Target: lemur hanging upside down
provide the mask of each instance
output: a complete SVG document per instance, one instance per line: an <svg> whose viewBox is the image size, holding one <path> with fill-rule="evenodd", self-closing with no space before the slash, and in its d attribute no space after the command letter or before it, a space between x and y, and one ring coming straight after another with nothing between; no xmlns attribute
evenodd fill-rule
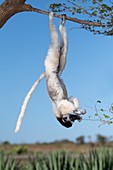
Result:
<svg viewBox="0 0 113 170"><path fill-rule="evenodd" d="M54 113L58 121L64 126L68 128L72 126L73 122L76 120L80 121L83 119L79 116L84 114L87 112L84 110L80 110L79 103L78 99L77 99L73 97L68 98L67 91L64 83L60 76L66 64L66 58L68 46L68 43L66 29L64 26L66 19L66 15L63 15L62 20L62 21L59 27L61 39L60 46L59 48L58 41L58 35L55 27L53 24L54 14L52 11L49 15L49 26L51 37L51 45L48 51L48 53L45 60L45 72L40 75L40 76L33 85L30 90L27 94L22 105L20 114L18 118L15 130L15 132L18 132L20 128L26 109L31 96L41 80L45 77L46 77L46 80L48 93L52 102L53 108Z"/></svg>
<svg viewBox="0 0 113 170"><path fill-rule="evenodd" d="M80 121L82 118L78 115L84 114L87 112L84 110L80 110L79 103L78 99L77 99L73 97L68 98L67 91L65 85L63 81L60 77L61 74L64 69L66 62L66 57L68 45L67 35L66 30L64 26L66 19L66 15L63 15L63 18L61 23L59 27L61 38L60 48L59 49L58 40L58 35L55 26L53 25L53 21L54 15L52 11L49 15L49 26L51 37L51 45L48 51L48 53L45 60L45 66L46 80L48 93L51 99L53 107L53 110L58 121L64 126L68 128L72 126L73 122L76 120Z"/></svg>

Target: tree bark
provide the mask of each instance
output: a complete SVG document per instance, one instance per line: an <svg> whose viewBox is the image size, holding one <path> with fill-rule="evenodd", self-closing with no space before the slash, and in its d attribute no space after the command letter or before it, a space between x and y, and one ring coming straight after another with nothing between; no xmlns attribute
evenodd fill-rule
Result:
<svg viewBox="0 0 113 170"><path fill-rule="evenodd" d="M35 12L48 15L49 13L46 11L35 8L28 4L25 4L25 1L27 0L5 0L0 6L0 28L2 28L7 21L14 15L18 13L27 11L31 12ZM72 18L67 16L66 19L79 24L83 24L91 26L105 27L105 25L104 24L100 24L95 22L90 22L82 20L76 18ZM55 14L55 17L60 18L62 18L62 15Z"/></svg>

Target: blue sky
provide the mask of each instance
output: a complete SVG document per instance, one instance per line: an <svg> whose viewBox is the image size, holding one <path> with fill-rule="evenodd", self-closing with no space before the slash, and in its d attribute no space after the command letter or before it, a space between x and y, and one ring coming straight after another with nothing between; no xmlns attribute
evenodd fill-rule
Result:
<svg viewBox="0 0 113 170"><path fill-rule="evenodd" d="M75 122L73 128L67 129L61 126L54 117L51 103L47 93L45 80L42 80L33 95L30 101L27 109L25 115L20 132L16 134L14 132L15 127L22 103L27 93L34 82L44 70L44 60L49 46L50 40L48 26L48 16L36 13L22 13L14 16L8 21L0 31L0 107L0 141L8 140L13 143L48 142L63 139L68 139L74 141L76 137L82 135L87 136L91 135L94 139L96 134L100 134L108 136L112 136L112 130L113 126L105 125L98 129L99 122L85 121L84 119L81 123ZM67 20L66 27L68 32L69 46L67 60L67 64L62 76L67 88L69 94L79 98L81 104L81 108L85 108L87 112L86 118L94 113L85 106L91 106L93 105L92 101L97 101L98 99L102 101L103 106L108 107L113 101L113 70L112 66L113 62L113 38L110 37L94 35L84 30L77 29L69 30L73 27L78 26L74 23ZM48 10L48 0L45 4L43 0L40 4L32 4L42 9ZM60 19L55 18L54 22L57 28L59 27Z"/></svg>

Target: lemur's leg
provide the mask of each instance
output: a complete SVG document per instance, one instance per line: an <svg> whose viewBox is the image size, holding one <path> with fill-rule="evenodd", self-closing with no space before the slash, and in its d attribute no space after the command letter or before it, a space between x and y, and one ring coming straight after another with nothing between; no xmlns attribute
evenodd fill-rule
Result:
<svg viewBox="0 0 113 170"><path fill-rule="evenodd" d="M46 75L49 74L51 73L49 72L58 71L59 59L59 52L58 39L58 35L56 29L56 28L53 24L54 14L52 11L49 15L49 26L51 38L51 45L48 51L48 53L45 60L45 67Z"/></svg>
<svg viewBox="0 0 113 170"><path fill-rule="evenodd" d="M59 76L61 74L64 69L64 68L66 64L66 58L68 47L68 40L67 36L66 29L64 26L64 25L66 21L66 15L64 14L60 25L59 28L61 38L60 45L60 57L59 66L58 71L59 69Z"/></svg>
<svg viewBox="0 0 113 170"><path fill-rule="evenodd" d="M72 95L70 98L69 96L69 101L73 103L75 106L76 111L78 109L80 109L79 103L78 99L73 97Z"/></svg>
<svg viewBox="0 0 113 170"><path fill-rule="evenodd" d="M54 15L53 11L52 13L51 11L49 14L49 26L51 37L51 46L54 47L58 47L58 36L55 25L53 25Z"/></svg>
<svg viewBox="0 0 113 170"><path fill-rule="evenodd" d="M61 113L61 115L66 115L67 114L74 113L75 109L75 108L74 104L66 99L61 100L58 104L58 107Z"/></svg>

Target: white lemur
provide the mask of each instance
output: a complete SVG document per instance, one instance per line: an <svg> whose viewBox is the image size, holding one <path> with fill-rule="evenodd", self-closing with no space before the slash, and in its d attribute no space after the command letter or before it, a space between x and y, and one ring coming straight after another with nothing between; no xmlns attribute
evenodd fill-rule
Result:
<svg viewBox="0 0 113 170"><path fill-rule="evenodd" d="M64 26L66 20L66 16L64 15L61 23L59 27L61 38L60 48L59 49L58 40L58 35L55 26L53 25L53 21L54 15L52 11L49 15L49 26L51 37L51 45L48 51L48 53L45 60L45 65L46 81L48 93L51 99L53 107L53 110L57 119L63 126L67 127L67 128L72 126L73 122L76 120L80 121L81 119L82 118L78 115L85 114L85 110L80 110L79 103L78 99L77 99L73 97L68 98L67 91L65 85L60 77L60 75L62 72L65 66L66 61L66 57L68 46L68 42L67 37L66 30Z"/></svg>
<svg viewBox="0 0 113 170"><path fill-rule="evenodd" d="M51 44L49 49L44 63L45 65L45 72L41 74L41 76L39 78L33 85L25 98L25 99L22 106L20 115L19 116L16 127L15 132L19 131L22 121L27 105L32 94L40 81L41 80L45 77L46 77L46 81L48 93L52 102L53 108L54 113L58 121L64 126L68 128L72 126L73 122L76 120L81 121L82 118L78 115L84 114L87 112L84 110L80 110L79 103L78 99L77 99L73 97L68 98L67 91L62 79L60 77L61 74L64 69L66 62L66 58L68 46L68 43L66 29L64 26L66 19L66 15L63 15L61 24L60 24L59 28L61 39L60 46L59 48L58 41L58 35L55 26L53 25L54 13L52 12L50 12L49 17L49 26L51 37Z"/></svg>

